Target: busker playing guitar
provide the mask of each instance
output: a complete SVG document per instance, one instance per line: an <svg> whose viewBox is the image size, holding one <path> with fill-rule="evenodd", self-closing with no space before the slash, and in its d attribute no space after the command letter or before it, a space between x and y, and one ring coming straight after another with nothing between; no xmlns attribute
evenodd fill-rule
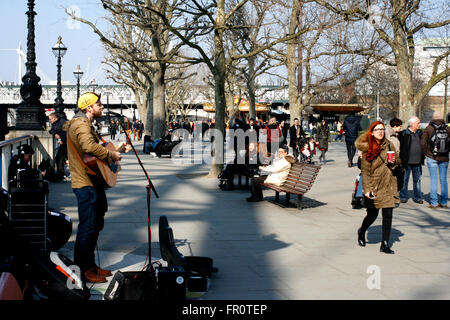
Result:
<svg viewBox="0 0 450 320"><path fill-rule="evenodd" d="M102 269L95 264L95 249L99 235L104 225L104 216L107 210L107 201L105 190L108 186L101 185L92 178L94 173L82 160L85 155L89 154L108 165L117 164L121 159L121 152L127 152L131 150L131 145L123 145L118 151L99 144L101 139L96 132L92 124L95 118L102 117L103 106L100 100L101 96L92 92L88 92L81 95L78 101L78 110L72 120L66 122L64 128L67 132L69 168L72 177L71 181L73 191L77 199L79 222L74 251L74 261L80 268L86 282L99 283L106 282L106 277L111 276L111 271Z"/></svg>

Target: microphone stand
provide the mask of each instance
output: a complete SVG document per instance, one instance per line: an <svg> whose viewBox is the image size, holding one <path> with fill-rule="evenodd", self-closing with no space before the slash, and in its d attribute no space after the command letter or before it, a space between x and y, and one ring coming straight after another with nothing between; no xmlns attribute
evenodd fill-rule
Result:
<svg viewBox="0 0 450 320"><path fill-rule="evenodd" d="M136 150L133 145L123 122L120 120L120 125L125 134L127 140L127 144L130 144L135 154L139 164L143 171L147 179L148 183L146 187L147 195L147 211L148 233L148 250L147 257L150 262L148 268L147 266L147 270L152 268L151 261L151 239L150 216L150 205L151 192L152 190L157 199L159 196L149 176L140 159ZM108 112L108 115L111 114L122 117L122 121L124 117L128 123L128 118L122 115L116 114L112 112Z"/></svg>

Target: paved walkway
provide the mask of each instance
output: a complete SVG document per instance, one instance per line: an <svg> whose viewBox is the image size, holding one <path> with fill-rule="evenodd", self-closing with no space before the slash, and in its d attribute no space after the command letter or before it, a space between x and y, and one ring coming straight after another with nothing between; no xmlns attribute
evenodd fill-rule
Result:
<svg viewBox="0 0 450 320"><path fill-rule="evenodd" d="M245 190L225 192L217 188L218 179L206 179L209 165L173 163L170 158L153 158L142 153L142 144L136 142L135 146L160 196L151 198L152 261L160 257L158 241L158 220L161 215L166 215L173 230L178 248L185 255L211 256L220 271L211 278L208 292L202 296L202 300L243 299L255 300L348 299L450 299L450 210L430 209L411 200L394 210L391 238L395 255L387 255L379 252L381 237L381 215L368 231L368 245L363 248L358 246L356 232L365 214L365 209L353 210L350 204L351 194L358 168L348 168L344 143L332 143L327 154L328 163L321 170L311 190L306 194L304 202L308 207L300 211L295 208L285 208L270 202L249 203L244 200L250 193ZM146 207L146 178L132 152L124 156L117 186L107 191L109 206L104 229L100 236L98 247L101 266L114 270L141 270L145 263L147 250ZM49 202L50 206L67 214L74 220L73 236L61 251L71 257L78 223L76 201L69 182L51 184ZM429 172L424 166L422 186L426 201L429 195ZM101 299L107 284L95 284L92 299ZM266 199L274 200L274 191L267 190L263 192Z"/></svg>

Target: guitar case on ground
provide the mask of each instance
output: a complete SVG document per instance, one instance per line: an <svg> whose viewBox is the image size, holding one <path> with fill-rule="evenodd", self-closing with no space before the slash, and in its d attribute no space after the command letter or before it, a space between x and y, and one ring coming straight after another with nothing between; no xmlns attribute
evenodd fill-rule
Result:
<svg viewBox="0 0 450 320"><path fill-rule="evenodd" d="M208 278L210 278L212 274L218 272L217 268L213 266L213 259L209 257L195 256L185 256L181 253L180 253L175 244L173 234L172 228L170 227L166 216L160 216L159 223L159 230L160 250L162 259L167 262L169 267L174 266L182 266L187 273L187 282L186 286L188 291L207 291L207 284Z"/></svg>

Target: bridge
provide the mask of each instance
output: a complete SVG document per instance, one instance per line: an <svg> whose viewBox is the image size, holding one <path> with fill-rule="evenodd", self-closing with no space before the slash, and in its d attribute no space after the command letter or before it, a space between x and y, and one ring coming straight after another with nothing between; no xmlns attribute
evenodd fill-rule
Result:
<svg viewBox="0 0 450 320"><path fill-rule="evenodd" d="M108 100L109 104L120 106L120 104L127 105L135 105L136 103L134 93L128 87L120 85L99 85L94 89L88 86L80 89L80 93L90 90L102 95L104 104ZM21 102L20 89L20 85L7 85L9 86L0 87L0 104L14 106L12 105L17 105ZM62 97L64 100L64 104L71 108L76 105L77 93L77 85L62 85ZM56 92L57 88L56 85L42 85L42 94L40 101L45 105L53 106L56 96Z"/></svg>
<svg viewBox="0 0 450 320"><path fill-rule="evenodd" d="M137 110L135 96L133 92L130 88L123 85L96 85L95 88L91 85L85 85L80 87L80 92L93 91L102 95L102 101L105 106L113 110L123 109L126 115L132 117ZM288 86L262 86L256 90L257 102L261 102L270 104L272 108L285 107L288 102ZM9 109L15 109L22 100L20 93L20 85L15 85L7 84L0 87L0 108L5 107ZM205 89L200 86L193 86L190 96L185 103L192 105L196 105L196 109L203 109L203 105L210 102L203 92ZM76 108L77 90L77 85L62 85L62 97L64 101L65 108L70 110ZM42 95L40 100L46 109L52 109L55 102L57 87L56 85L42 85ZM212 87L210 96L213 96Z"/></svg>

